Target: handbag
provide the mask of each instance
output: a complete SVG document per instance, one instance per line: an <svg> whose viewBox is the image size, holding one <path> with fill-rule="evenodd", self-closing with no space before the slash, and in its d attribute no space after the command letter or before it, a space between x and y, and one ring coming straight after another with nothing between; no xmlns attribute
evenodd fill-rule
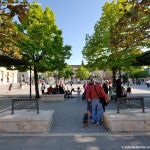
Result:
<svg viewBox="0 0 150 150"><path fill-rule="evenodd" d="M105 98L104 97L100 97L94 84L94 87L98 97L99 97L99 102L102 103L103 106L107 106L108 104L105 100Z"/></svg>

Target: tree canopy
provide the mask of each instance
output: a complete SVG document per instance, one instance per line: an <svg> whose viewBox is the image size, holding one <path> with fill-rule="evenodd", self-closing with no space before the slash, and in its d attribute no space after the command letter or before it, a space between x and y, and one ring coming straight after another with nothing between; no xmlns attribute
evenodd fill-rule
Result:
<svg viewBox="0 0 150 150"><path fill-rule="evenodd" d="M89 71L83 66L80 66L76 71L76 77L82 80L88 78L90 75Z"/></svg>
<svg viewBox="0 0 150 150"><path fill-rule="evenodd" d="M23 59L29 62L34 68L35 85L36 89L36 96L39 97L39 92L37 83L38 79L38 72L44 72L49 70L52 71L61 69L65 67L65 61L67 58L68 60L71 55L71 46L69 45L63 45L63 41L62 32L57 26L55 22L55 18L54 14L51 9L47 6L44 11L41 6L37 3L33 2L35 3L30 4L29 8L24 19L21 23L22 24L17 24L19 30L23 32L23 36L24 37L19 40L18 45L22 51L21 54Z"/></svg>
<svg viewBox="0 0 150 150"><path fill-rule="evenodd" d="M84 57L87 61L90 68L97 69L95 68L102 69L112 69L113 71L114 79L115 81L115 74L118 68L128 68L136 61L136 57L140 54L142 53L141 48L138 44L131 44L130 37L131 36L129 36L128 37L125 43L122 39L121 36L124 36L124 31L128 35L132 32L132 37L138 28L140 32L140 24L135 30L134 28L130 30L127 29L131 25L128 23L124 23L124 25L121 24L121 20L127 20L125 19L124 19L127 13L128 13L132 10L133 6L136 2L133 4L133 1L129 2L126 0L114 0L111 2L106 2L103 7L102 11L103 11L102 15L95 25L94 28L94 32L91 36L87 34L85 39L86 41L85 45L82 52L84 56ZM148 15L144 16L144 12L141 19L140 16L137 24L143 22L144 22L145 17L146 17L145 24L143 23L143 27L145 27L145 32L147 29L147 25ZM140 13L141 13L141 9L136 11ZM140 43L144 42L141 39ZM124 46L124 42L125 44L127 46ZM147 6L145 9L147 10ZM127 30L125 30L125 26L126 28ZM136 41L137 37L135 40Z"/></svg>
<svg viewBox="0 0 150 150"><path fill-rule="evenodd" d="M51 10L50 8L46 7L46 9L42 11L42 7L36 3L34 3L30 5L29 10L27 13L26 17L21 25L23 27L24 35L23 39L19 40L19 45L22 50L22 56L26 59L32 61L32 64L35 65L38 71L55 70L61 67L65 66L65 59L69 58L71 54L70 52L71 48L71 46L67 45L63 46L63 42L62 31L58 29L58 28L55 23L55 18L54 14Z"/></svg>
<svg viewBox="0 0 150 150"><path fill-rule="evenodd" d="M123 5L125 6L130 5L129 10L126 10L126 7L124 7L122 9L124 13L122 17L120 18L116 24L112 33L111 33L114 38L113 37L113 41L111 41L111 44L115 46L115 47L128 48L135 46L137 47L137 46L149 48L150 42L149 38L150 36L149 32L150 26L150 7L149 9L150 2L147 0L137 0L127 1L127 0L123 2ZM117 33L119 34L116 34Z"/></svg>
<svg viewBox="0 0 150 150"><path fill-rule="evenodd" d="M8 55L17 58L21 58L20 54L20 50L16 43L17 43L17 40L21 38L22 35L18 30L13 21L13 17L16 15L21 22L25 16L25 14L27 10L28 5L27 1L23 0L24 1L18 0L1 0L0 3L0 54L3 55Z"/></svg>
<svg viewBox="0 0 150 150"><path fill-rule="evenodd" d="M17 42L16 42L20 37L21 39L22 34L19 32L17 28L12 21L12 19L7 17L8 16L3 15L1 16L0 17L0 54L13 56L13 57L18 58L20 58L20 52L21 52L19 47L17 46Z"/></svg>
<svg viewBox="0 0 150 150"><path fill-rule="evenodd" d="M130 9L130 5L128 5L124 6L123 0L119 0L119 1L114 0L112 3L106 2L102 9L103 11L102 15L99 21L95 24L94 28L94 32L92 36L86 35L86 42L85 46L83 50L83 54L88 63L89 66L101 69L117 67L117 68L127 66L129 65L129 62L133 61L133 55L139 53L138 49L136 47L132 47L124 49L120 47L116 47L110 43L114 40L114 35L113 37L112 33L114 30L116 24L119 20L124 14L124 10L123 12L124 7L128 10ZM115 32L115 33L117 37L118 32Z"/></svg>

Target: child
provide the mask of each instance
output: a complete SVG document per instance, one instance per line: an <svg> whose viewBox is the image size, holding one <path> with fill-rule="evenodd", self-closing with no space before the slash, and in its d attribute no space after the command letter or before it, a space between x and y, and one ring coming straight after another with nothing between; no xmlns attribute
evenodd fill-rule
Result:
<svg viewBox="0 0 150 150"><path fill-rule="evenodd" d="M79 86L77 89L77 97L78 101L80 99L80 95L81 91Z"/></svg>

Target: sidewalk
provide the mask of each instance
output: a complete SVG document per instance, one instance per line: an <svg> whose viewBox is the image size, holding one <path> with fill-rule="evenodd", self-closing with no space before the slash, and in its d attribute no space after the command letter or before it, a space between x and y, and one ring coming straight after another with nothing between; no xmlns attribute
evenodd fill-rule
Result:
<svg viewBox="0 0 150 150"><path fill-rule="evenodd" d="M132 150L136 145L139 150L143 150L150 149L150 143L149 145L150 137L150 132L148 133L110 133L109 130L105 129L103 125L97 125L89 123L89 126L85 128L82 127L82 120L83 114L86 110L86 102L79 100L75 98L70 98L72 99L67 99L63 102L44 102L40 103L40 110L55 109L54 120L54 124L52 130L48 133L40 134L42 133L32 134L33 133L27 134L4 134L0 133L0 150L118 150L127 149ZM10 100L0 101L0 108L10 104ZM115 103L113 102L105 109L116 109ZM145 89L143 90L138 89L143 95L145 91L149 94L150 92L143 87ZM135 91L137 89L135 86Z"/></svg>

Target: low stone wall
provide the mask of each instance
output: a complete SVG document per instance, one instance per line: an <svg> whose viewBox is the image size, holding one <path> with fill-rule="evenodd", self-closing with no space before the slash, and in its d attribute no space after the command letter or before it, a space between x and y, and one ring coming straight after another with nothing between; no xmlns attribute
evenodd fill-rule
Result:
<svg viewBox="0 0 150 150"><path fill-rule="evenodd" d="M42 95L41 98L42 101L64 101L64 94L53 94L49 95Z"/></svg>
<svg viewBox="0 0 150 150"><path fill-rule="evenodd" d="M0 133L7 133L11 132L11 133L15 132L24 133L41 132L49 132L51 128L53 121L53 115L54 111L52 110L40 110L39 114L36 114L36 112L29 111L25 111L26 110L22 111L15 111L15 113L13 115L8 111L1 113L0 114Z"/></svg>
<svg viewBox="0 0 150 150"><path fill-rule="evenodd" d="M117 114L115 110L113 111L106 111L104 114L104 123L105 127L109 128L111 132L150 132L150 112L149 110L144 113L140 112L139 109L137 110L128 110L124 111L122 110L120 114Z"/></svg>

